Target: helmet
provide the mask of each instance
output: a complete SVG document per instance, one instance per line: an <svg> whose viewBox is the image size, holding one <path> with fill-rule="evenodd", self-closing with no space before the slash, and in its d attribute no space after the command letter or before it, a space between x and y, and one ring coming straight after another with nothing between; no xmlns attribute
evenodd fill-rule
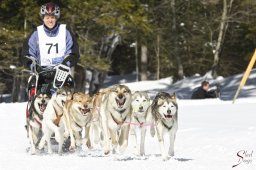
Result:
<svg viewBox="0 0 256 170"><path fill-rule="evenodd" d="M40 15L42 18L46 15L53 15L57 17L58 19L60 16L60 10L59 6L51 2L49 3L47 3L41 6L40 13Z"/></svg>

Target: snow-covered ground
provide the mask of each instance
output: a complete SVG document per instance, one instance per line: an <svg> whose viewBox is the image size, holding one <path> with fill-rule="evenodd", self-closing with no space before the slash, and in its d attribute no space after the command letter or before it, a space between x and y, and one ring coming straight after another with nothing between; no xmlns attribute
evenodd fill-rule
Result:
<svg viewBox="0 0 256 170"><path fill-rule="evenodd" d="M70 154L65 154L61 156L57 154L49 155L45 154L31 155L25 151L29 145L24 127L25 123L25 111L26 103L4 103L0 104L0 132L1 136L0 145L0 170L15 169L19 170L22 169L26 170L41 169L53 170L58 169L64 170L69 169L75 170L88 169L92 170L113 169L118 170L127 169L159 170L164 169L169 170L174 169L187 170L208 170L247 169L256 170L256 71L254 70L249 79L238 100L233 105L231 100L239 83L242 75L238 75L223 79L219 78L222 89L222 100L218 99L196 100L188 100L192 90L205 78L198 76L188 78L171 85L169 85L172 80L168 78L157 81L152 81L136 83L126 83L133 90L148 90L152 96L158 91L163 91L176 92L179 98L178 102L179 106L179 127L175 144L175 156L164 163L161 159L158 141L147 133L146 140L146 156L140 159L133 155L133 145L134 141L130 140L129 145L126 151L123 155L116 155L104 156L102 151L99 146L92 150L82 154L78 152ZM231 167L240 161L244 161L234 168ZM243 150L247 152L247 156L243 155ZM243 158L237 156L238 151Z"/></svg>

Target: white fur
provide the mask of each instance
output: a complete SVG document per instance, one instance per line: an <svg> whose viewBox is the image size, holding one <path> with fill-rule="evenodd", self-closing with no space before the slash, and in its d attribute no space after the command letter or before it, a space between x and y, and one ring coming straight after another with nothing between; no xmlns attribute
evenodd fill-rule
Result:
<svg viewBox="0 0 256 170"><path fill-rule="evenodd" d="M133 95L132 104L132 108L131 127L131 135L133 135L135 141L135 147L134 145L136 155L141 156L145 155L145 145L144 147L146 131L147 127L152 121L147 121L147 116L146 111L148 108L150 104L150 100L147 94L146 93L136 92ZM139 124L141 123L142 125Z"/></svg>
<svg viewBox="0 0 256 170"><path fill-rule="evenodd" d="M164 161L168 160L168 155L170 156L174 156L174 144L178 127L178 109L176 104L174 104L176 101L175 95L172 96L172 98L165 100L159 99L157 105L151 105L148 111L152 114L157 114L156 112L152 113L154 111L153 110L157 109L157 111L161 118L157 117L155 121L156 126L155 128L151 128L151 135L154 136L156 129L157 134L157 136L159 143L163 162ZM168 153L167 153L166 149L167 150L164 146L164 137L165 135L169 135L170 144ZM170 128L166 128L166 126L168 127ZM152 107L157 107L155 108Z"/></svg>
<svg viewBox="0 0 256 170"><path fill-rule="evenodd" d="M119 145L119 150L122 154L127 147L128 143L128 138L130 125L125 122L130 122L131 116L131 94L129 88L125 86L126 88L123 86L118 85L118 86L113 87L111 91L103 96L101 104L99 109L100 117L100 121L102 126L102 130L104 139L104 153L107 154L110 152L111 145L114 153ZM121 100L117 99L120 91L122 91L123 97ZM125 103L121 106L118 105L116 100L118 100L122 103L125 99ZM118 124L113 120L113 116L116 120L121 122L122 123ZM122 110L122 113L118 112Z"/></svg>
<svg viewBox="0 0 256 170"><path fill-rule="evenodd" d="M48 148L48 152L50 155L53 151L52 150L51 143L50 139L53 133L55 134L55 139L59 144L58 153L61 154L62 152L62 147L64 140L64 130L63 115L61 118L59 123L59 127L54 124L54 120L56 119L56 111L58 112L57 114L59 115L63 114L63 102L66 102L67 99L69 94L63 90L62 91L60 94L57 94L58 92L54 94L53 95L47 106L45 111L44 116L42 123L43 136L39 144L39 149L42 149L44 146L46 141L47 143ZM56 105L57 102L57 107Z"/></svg>

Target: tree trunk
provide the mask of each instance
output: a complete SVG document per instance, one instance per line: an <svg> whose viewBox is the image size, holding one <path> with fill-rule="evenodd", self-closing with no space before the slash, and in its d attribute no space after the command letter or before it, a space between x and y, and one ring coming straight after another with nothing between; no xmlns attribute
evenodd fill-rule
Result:
<svg viewBox="0 0 256 170"><path fill-rule="evenodd" d="M184 75L183 64L182 66L181 59L179 54L178 45L178 36L176 24L176 15L175 0L171 0L172 17L172 30L175 37L174 43L175 45L175 52L174 54L176 59L178 72L178 79L183 79Z"/></svg>
<svg viewBox="0 0 256 170"><path fill-rule="evenodd" d="M140 76L141 74L140 80L147 80L148 76L147 78L147 46L143 45L141 47L141 72Z"/></svg>
<svg viewBox="0 0 256 170"><path fill-rule="evenodd" d="M27 20L25 16L24 21L24 38L28 37L27 36Z"/></svg>
<svg viewBox="0 0 256 170"><path fill-rule="evenodd" d="M138 40L136 40L135 45L135 51L136 65L136 80L138 83L139 79L139 65L138 52Z"/></svg>
<svg viewBox="0 0 256 170"><path fill-rule="evenodd" d="M161 35L157 34L156 51L157 63L157 67L156 76L158 77L156 77L158 81L160 78L160 36Z"/></svg>
<svg viewBox="0 0 256 170"><path fill-rule="evenodd" d="M225 37L228 26L228 13L230 13L232 8L233 0L230 0L229 6L228 8L227 1L228 0L223 0L223 10L221 19L220 24L220 29L218 37L217 44L215 50L213 63L212 68L212 75L215 79L217 76L217 72L220 58L221 50L224 48L222 47Z"/></svg>

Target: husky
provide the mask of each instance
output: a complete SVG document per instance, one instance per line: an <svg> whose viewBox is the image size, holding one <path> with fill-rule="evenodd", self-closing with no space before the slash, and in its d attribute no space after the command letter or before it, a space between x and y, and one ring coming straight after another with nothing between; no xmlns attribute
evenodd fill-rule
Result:
<svg viewBox="0 0 256 170"><path fill-rule="evenodd" d="M36 152L36 148L35 150L36 145L39 141L42 134L41 127L42 129L42 126L43 114L46 108L47 104L50 99L50 97L48 94L40 93L36 95L32 101L32 102L28 111L27 123L26 128L27 128L27 132L31 147L30 148L30 152L31 154L35 154Z"/></svg>
<svg viewBox="0 0 256 170"><path fill-rule="evenodd" d="M88 94L80 93L82 92L78 92L73 94L72 99L67 101L65 104L64 109L64 114L66 129L70 137L71 143L71 144L69 148L70 151L74 150L77 146L81 145L81 140L82 138L81 133L83 129L84 128L85 128L85 132L84 143L85 145L87 143L89 139L89 135L90 123L92 119L92 115L91 110L92 109L91 102L91 98Z"/></svg>
<svg viewBox="0 0 256 170"><path fill-rule="evenodd" d="M150 99L147 93L145 92L140 92L136 91L136 92L132 94L132 102L131 104L132 108L131 123L130 125L131 129L131 133L134 137L136 142L134 147L135 149L135 153L137 156L141 156L145 155L145 151L144 146L145 141L146 129L149 124L146 123L149 122L153 122L151 121L147 121L147 118L149 118L146 113L147 110L150 105Z"/></svg>
<svg viewBox="0 0 256 170"><path fill-rule="evenodd" d="M43 148L45 144L45 142L47 142L48 152L50 155L52 152L51 142L50 139L53 133L55 134L55 140L59 143L58 152L61 156L62 152L62 147L64 140L64 130L63 113L63 109L66 101L71 98L71 92L70 88L64 87L62 88L57 90L52 96L52 97L48 103L44 113L44 117L42 122L42 126L43 136L40 141L39 145L39 149Z"/></svg>
<svg viewBox="0 0 256 170"><path fill-rule="evenodd" d="M124 152L127 147L128 143L128 139L130 124L125 122L130 122L131 116L131 101L132 95L130 90L127 86L123 85L115 85L117 86L110 87L103 95L100 103L99 110L99 117L102 128L103 135L104 141L104 154L109 154L110 152L111 142L112 144L112 149L113 153L115 153L118 146L119 146L119 150L121 153Z"/></svg>
<svg viewBox="0 0 256 170"><path fill-rule="evenodd" d="M178 106L176 100L176 95L174 94L170 95L169 93L161 92L157 94L149 108L147 112L150 112L152 115L155 126L156 124L155 128L151 126L151 135L154 136L156 130L161 152L162 158L164 161L168 160L168 155L169 153L169 156L174 156L174 145L176 134L178 127ZM167 153L165 148L164 147L164 135L167 135L165 134L169 134L170 143L169 150L168 154Z"/></svg>
<svg viewBox="0 0 256 170"><path fill-rule="evenodd" d="M106 89L102 89L92 96L92 106L93 106L91 111L93 116L91 123L89 135L90 137L90 141L94 141L90 144L100 144L103 148L103 135L102 128L100 120L100 108L103 97L104 96L110 92L110 89L108 88L104 88Z"/></svg>

